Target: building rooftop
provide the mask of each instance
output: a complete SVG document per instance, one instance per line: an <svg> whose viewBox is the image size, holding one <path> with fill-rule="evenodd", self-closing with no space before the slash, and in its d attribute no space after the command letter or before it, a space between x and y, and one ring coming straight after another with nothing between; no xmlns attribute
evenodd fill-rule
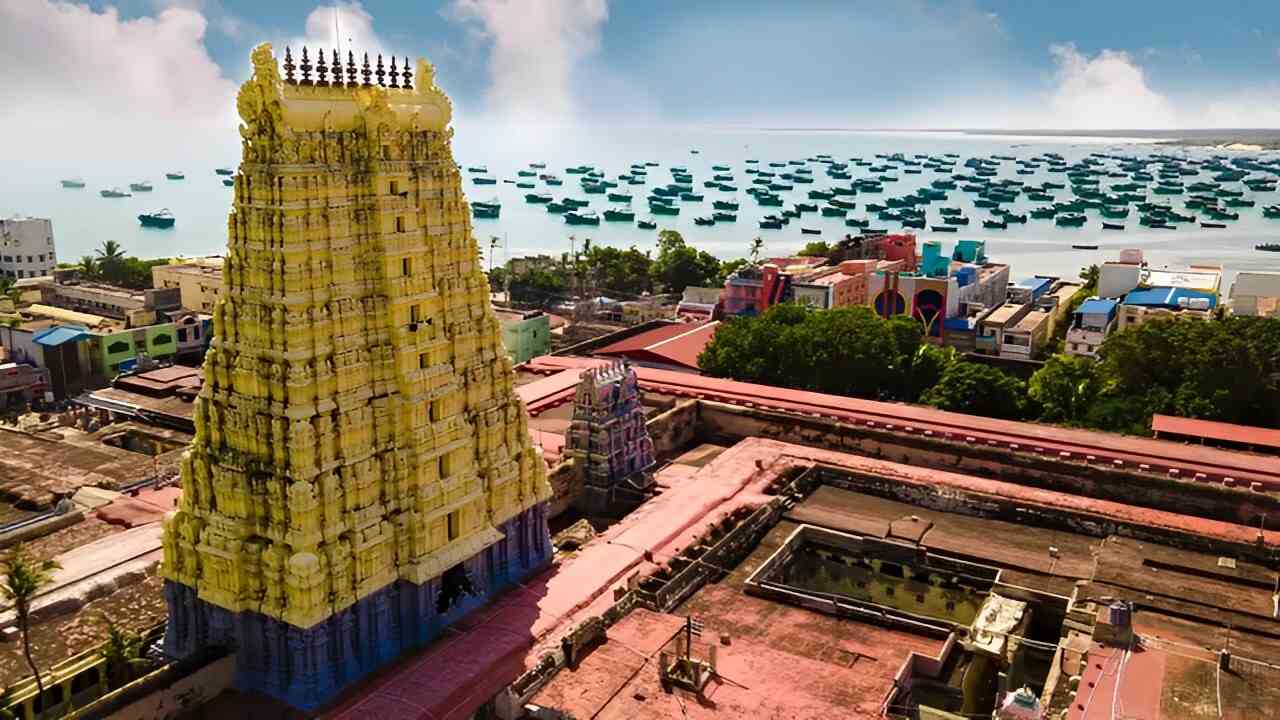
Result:
<svg viewBox="0 0 1280 720"><path fill-rule="evenodd" d="M1032 332L1051 320L1052 315L1048 311L1037 309L1032 309L1017 322L1012 328L1008 328L1007 331L1018 332Z"/></svg>
<svg viewBox="0 0 1280 720"><path fill-rule="evenodd" d="M1182 288L1161 286L1135 290L1126 294L1122 302L1126 305L1153 307L1162 307L1176 309L1183 307L1182 303L1188 301L1198 301L1208 304L1209 309L1216 307L1218 298L1216 293L1204 292Z"/></svg>
<svg viewBox="0 0 1280 720"><path fill-rule="evenodd" d="M1009 323L1016 314L1023 311L1024 307L1023 305L1007 302L993 309L986 317L981 320L982 324L1002 327Z"/></svg>
<svg viewBox="0 0 1280 720"><path fill-rule="evenodd" d="M709 322L667 325L624 339L596 350L594 354L627 358L636 362L678 367L687 370L698 371L697 358L713 336L718 326L718 320Z"/></svg>
<svg viewBox="0 0 1280 720"><path fill-rule="evenodd" d="M32 304L21 309L25 314L49 318L56 321L82 325L95 330L103 330L121 327L122 325L118 320L43 304Z"/></svg>
<svg viewBox="0 0 1280 720"><path fill-rule="evenodd" d="M1185 270L1157 269L1145 269L1142 278L1142 284L1151 287L1168 287L1217 292L1221 282L1222 273L1220 268L1213 268L1197 266L1193 266Z"/></svg>
<svg viewBox="0 0 1280 720"><path fill-rule="evenodd" d="M1178 438L1208 440L1244 445L1248 445L1280 451L1280 430L1241 425L1230 423L1156 414L1152 415L1152 430L1159 436L1163 435Z"/></svg>
<svg viewBox="0 0 1280 720"><path fill-rule="evenodd" d="M1115 312L1119 304L1116 300L1107 299L1091 298L1083 302L1076 311L1077 314L1088 315L1096 314L1099 315L1110 315Z"/></svg>

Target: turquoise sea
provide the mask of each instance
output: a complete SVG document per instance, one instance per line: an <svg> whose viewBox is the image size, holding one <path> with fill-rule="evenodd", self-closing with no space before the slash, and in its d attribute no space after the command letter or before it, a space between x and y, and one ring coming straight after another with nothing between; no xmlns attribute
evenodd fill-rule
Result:
<svg viewBox="0 0 1280 720"><path fill-rule="evenodd" d="M527 191L587 199L598 213L611 205L604 195L583 195L577 184L581 176L565 174L565 167L591 164L612 179L635 163L650 162L648 186L621 186L632 193L637 217L650 217L644 199L650 186L671 182L670 166L688 167L704 203L681 203L681 215L656 217L659 227L677 229L691 243L724 259L746 255L752 237L763 237L767 255L789 254L817 236L801 234L801 226L822 229L821 240L834 241L850 231L841 220L808 213L782 230L758 230L758 218L782 209L760 207L744 192L753 177L744 173L746 158L759 159L760 165L826 154L842 161L854 156L875 162L877 153L890 153L971 156L1009 155L1025 159L1054 151L1070 162L1094 152L1133 155L1160 153L1196 158L1236 153L1159 145L1136 139L964 135L959 133L605 128L508 132L459 127L454 140L455 156L461 167L485 165L499 184L479 187L464 170L464 189L471 200L501 200L500 220L474 220L474 233L486 250L491 236L502 239L496 260L530 254L560 254L589 237L594 244L653 249L657 232L641 230L632 223L602 223L599 227L567 226L562 217L523 200ZM235 156L219 162L155 167L69 169L64 158L57 169L27 168L0 176L0 213L51 217L60 260L70 263L111 238L139 257L212 254L223 251L231 192L214 173L215 165L235 166ZM1084 228L1063 228L1041 219L1000 231L980 227L988 212L973 207L973 195L951 190L948 201L929 207L929 222L939 222L938 206L960 206L973 223L953 235L916 231L920 237L941 239L946 247L963 238L985 239L991 259L1011 264L1015 278L1042 272L1072 277L1081 266L1111 258L1122 248L1141 247L1152 264L1222 263L1230 275L1241 269L1280 269L1280 255L1255 251L1254 244L1280 241L1280 220L1263 219L1261 205L1280 203L1280 193L1252 193L1259 207L1238 209L1242 218L1219 231L1185 225L1176 231L1141 228L1133 211L1123 232L1103 231L1095 211ZM927 171L920 176L893 172L900 180L886 184L883 195L859 195L850 217L864 217L863 205L908 193L940 176ZM534 161L564 179L565 186L527 190L506 182ZM738 223L695 226L693 217L712 214L711 200L731 197L739 201ZM163 207L171 209L179 220L171 231L140 228L137 213ZM100 198L99 189L149 179L156 190L121 199ZM739 192L727 193L701 185L713 175L712 165L729 165ZM810 162L816 182L782 194L788 205L805 198L808 189L829 187L823 166ZM1062 174L1014 175L1015 164L1004 162L999 174L1033 184L1047 180L1066 182ZM89 185L80 191L60 188L59 177L80 174ZM1181 196L1156 196L1151 199L1181 207ZM167 170L185 170L185 181L165 180ZM1024 213L1036 204L1022 198L1011 209ZM872 176L867 167L850 167L854 178ZM1099 250L1072 250L1071 244L1098 244ZM896 228L872 218L872 227ZM1069 191L1057 191L1058 199L1069 199Z"/></svg>

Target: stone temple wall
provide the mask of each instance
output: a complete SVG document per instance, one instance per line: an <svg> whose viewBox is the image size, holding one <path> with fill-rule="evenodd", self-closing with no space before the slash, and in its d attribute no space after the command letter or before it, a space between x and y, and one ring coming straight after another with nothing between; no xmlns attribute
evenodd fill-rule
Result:
<svg viewBox="0 0 1280 720"><path fill-rule="evenodd" d="M224 280L195 414L196 437L182 464L184 494L178 511L165 524L163 571L171 614L165 647L179 657L211 644L236 647L238 684L307 709L318 707L348 684L408 649L422 645L466 609L550 562L544 503L551 497L543 461L532 443L471 233L470 214L450 147L451 107L424 60L385 81L381 57L376 75L333 57L335 82L313 82L305 54L299 80L288 54L283 78L268 45L253 50L254 75L238 92L244 155L236 179Z"/></svg>

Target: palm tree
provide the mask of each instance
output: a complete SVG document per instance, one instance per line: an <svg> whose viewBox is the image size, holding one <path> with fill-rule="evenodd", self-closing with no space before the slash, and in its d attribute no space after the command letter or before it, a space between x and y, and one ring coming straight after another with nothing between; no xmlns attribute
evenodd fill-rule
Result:
<svg viewBox="0 0 1280 720"><path fill-rule="evenodd" d="M23 652L28 666L34 676L40 698L44 697L44 682L31 654L30 639L30 611L32 601L39 592L53 581L53 572L61 567L55 560L38 560L30 555L24 545L18 544L0 563L0 569L5 572L4 582L0 586L0 594L13 601L23 645Z"/></svg>
<svg viewBox="0 0 1280 720"><path fill-rule="evenodd" d="M108 640L101 653L106 663L109 681L109 688L119 688L133 679L134 669L146 665L147 662L143 654L145 645L143 636L118 626L108 620Z"/></svg>
<svg viewBox="0 0 1280 720"><path fill-rule="evenodd" d="M0 277L0 296L11 301L16 308L21 299L22 289L18 288L14 279L7 277Z"/></svg>
<svg viewBox="0 0 1280 720"><path fill-rule="evenodd" d="M750 254L753 265L758 263L760 254L764 246L764 242L761 237L757 237L752 240L750 248Z"/></svg>
<svg viewBox="0 0 1280 720"><path fill-rule="evenodd" d="M98 263L94 256L90 255L85 255L80 258L78 269L82 277L89 279L96 277L98 270Z"/></svg>
<svg viewBox="0 0 1280 720"><path fill-rule="evenodd" d="M491 236L489 246L489 252L488 263L489 273L492 274L494 256L496 252L496 248L500 242L500 238L496 236Z"/></svg>
<svg viewBox="0 0 1280 720"><path fill-rule="evenodd" d="M109 281L115 282L119 280L119 271L124 263L125 255L121 246L115 240L106 240L96 252L99 257L97 264L100 274Z"/></svg>

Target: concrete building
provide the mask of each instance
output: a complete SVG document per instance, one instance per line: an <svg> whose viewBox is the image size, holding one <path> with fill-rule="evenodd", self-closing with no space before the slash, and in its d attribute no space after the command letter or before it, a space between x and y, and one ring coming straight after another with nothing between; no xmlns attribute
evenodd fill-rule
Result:
<svg viewBox="0 0 1280 720"><path fill-rule="evenodd" d="M1118 329L1125 329L1138 326L1150 320L1166 320L1178 318L1194 318L1204 320L1214 319L1218 298L1216 292L1212 293L1165 286L1156 286L1131 291L1124 296L1119 307Z"/></svg>
<svg viewBox="0 0 1280 720"><path fill-rule="evenodd" d="M782 272L777 265L766 264L761 266L749 265L741 268L726 279L724 291L721 298L721 306L726 316L743 315L752 316L761 314L774 305L794 300L791 276Z"/></svg>
<svg viewBox="0 0 1280 720"><path fill-rule="evenodd" d="M997 263L973 264L954 260L943 254L940 242L930 241L925 243L917 272L878 271L869 277L868 296L871 306L882 317L904 314L921 322L925 336L936 342L945 343L948 321L954 326L963 322L962 332L972 331L968 306L996 307L1003 303L1008 293L1009 266ZM966 248L966 252L975 257L986 257L977 245Z"/></svg>
<svg viewBox="0 0 1280 720"><path fill-rule="evenodd" d="M1217 296L1221 291L1222 267L1215 265L1191 265L1186 269L1152 268L1147 265L1140 250L1122 251L1120 260L1106 262L1099 266L1098 297L1119 299L1133 290L1161 287L1191 291Z"/></svg>
<svg viewBox="0 0 1280 720"><path fill-rule="evenodd" d="M41 302L48 305L124 321L127 327L142 327L164 319L163 313L179 310L182 306L180 288L161 288L137 290L96 282L84 282L77 279L74 272L63 274L59 270L51 280L40 284Z"/></svg>
<svg viewBox="0 0 1280 720"><path fill-rule="evenodd" d="M1230 310L1234 314L1247 316L1280 317L1280 272L1241 271L1237 274L1232 284L1229 295Z"/></svg>
<svg viewBox="0 0 1280 720"><path fill-rule="evenodd" d="M1111 299L1092 298L1087 300L1075 311L1065 338L1067 354L1096 358L1098 349L1106 338L1116 327L1119 303Z"/></svg>
<svg viewBox="0 0 1280 720"><path fill-rule="evenodd" d="M211 314L220 295L222 286L222 271L225 260L220 255L175 261L167 265L160 265L152 268L152 283L155 288L179 288L181 307L191 310Z"/></svg>
<svg viewBox="0 0 1280 720"><path fill-rule="evenodd" d="M542 311L522 311L495 308L494 312L501 324L503 345L513 364L523 363L532 358L549 352L551 348L551 336L550 317Z"/></svg>
<svg viewBox="0 0 1280 720"><path fill-rule="evenodd" d="M451 101L435 84L432 66L423 59L387 88L380 62L377 84L357 88L312 84L305 53L301 82L286 52L283 78L269 44L252 50L252 75L239 90L244 154L235 179L222 298L214 310L214 340L204 364L194 439L182 466L183 502L164 525L164 593L169 612L163 647L171 658L195 658L222 648L234 655L236 685L311 713L354 683L434 639L458 619L549 564L551 551L544 509L551 493L501 341L450 142ZM277 222L287 211L298 221Z"/></svg>
<svg viewBox="0 0 1280 720"><path fill-rule="evenodd" d="M1039 358L1052 335L1053 325L1053 313L1031 306L1014 324L1004 329L999 356L1014 359L1029 360Z"/></svg>
<svg viewBox="0 0 1280 720"><path fill-rule="evenodd" d="M57 263L56 251L50 219L26 217L0 218L0 276L16 279L50 276Z"/></svg>
<svg viewBox="0 0 1280 720"><path fill-rule="evenodd" d="M684 291L676 309L677 318L702 319L711 319L719 302L723 288L717 287L705 287L687 286Z"/></svg>
<svg viewBox="0 0 1280 720"><path fill-rule="evenodd" d="M1031 304L1007 302L993 309L976 322L977 330L975 341L977 352L988 355L1002 355L1005 338L1005 332L1015 327L1027 313L1031 311Z"/></svg>

